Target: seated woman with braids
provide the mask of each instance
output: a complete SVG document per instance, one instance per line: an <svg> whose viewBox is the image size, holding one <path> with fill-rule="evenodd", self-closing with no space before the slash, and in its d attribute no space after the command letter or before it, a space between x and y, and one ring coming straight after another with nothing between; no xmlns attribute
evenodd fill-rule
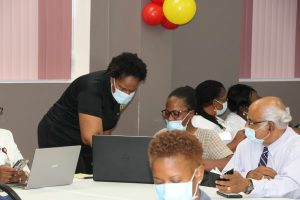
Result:
<svg viewBox="0 0 300 200"><path fill-rule="evenodd" d="M232 130L220 116L224 114L227 108L227 93L225 88L222 83L212 80L206 80L198 85L196 88L196 109L197 115L192 118L192 124L194 127L208 129L213 130L218 133L221 138L234 153L237 146L245 137L244 131L240 131L236 133L234 139L232 136Z"/></svg>

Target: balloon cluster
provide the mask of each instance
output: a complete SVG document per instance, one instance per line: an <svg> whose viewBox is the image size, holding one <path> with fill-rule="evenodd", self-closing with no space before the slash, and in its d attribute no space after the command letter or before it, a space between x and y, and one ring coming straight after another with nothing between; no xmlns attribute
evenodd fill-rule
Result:
<svg viewBox="0 0 300 200"><path fill-rule="evenodd" d="M145 23L149 25L154 26L160 24L167 29L175 29L180 25L186 24L187 23L192 20L196 12L196 5L195 0L151 0L151 2L145 5L142 11L142 17Z"/></svg>

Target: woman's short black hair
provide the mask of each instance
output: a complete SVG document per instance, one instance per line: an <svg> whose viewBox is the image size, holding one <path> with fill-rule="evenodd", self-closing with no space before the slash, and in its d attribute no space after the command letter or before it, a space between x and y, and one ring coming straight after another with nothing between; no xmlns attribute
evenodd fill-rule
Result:
<svg viewBox="0 0 300 200"><path fill-rule="evenodd" d="M139 79L140 81L144 81L146 77L147 73L146 65L137 55L132 53L125 52L113 58L110 63L107 69L107 75L116 79L128 76L132 76Z"/></svg>
<svg viewBox="0 0 300 200"><path fill-rule="evenodd" d="M177 97L183 100L190 111L191 110L195 110L196 108L196 104L195 91L192 87L188 86L183 86L185 87L180 87L171 92L169 96L167 97L169 98L173 96Z"/></svg>
<svg viewBox="0 0 300 200"><path fill-rule="evenodd" d="M237 84L232 86L231 86L228 91L228 107L231 112L238 112L240 108L245 107L249 107L249 106L251 103L251 95L254 91L255 92L257 91L250 86L242 84Z"/></svg>
<svg viewBox="0 0 300 200"><path fill-rule="evenodd" d="M222 89L225 89L223 84L217 81L213 80L207 80L205 81L200 83L196 88L196 105L197 103L196 110L197 114L200 115L206 119L216 124L221 128L225 128L220 124L219 124L215 116L212 116L205 112L204 107L208 106L212 104L214 99L220 98L221 93Z"/></svg>

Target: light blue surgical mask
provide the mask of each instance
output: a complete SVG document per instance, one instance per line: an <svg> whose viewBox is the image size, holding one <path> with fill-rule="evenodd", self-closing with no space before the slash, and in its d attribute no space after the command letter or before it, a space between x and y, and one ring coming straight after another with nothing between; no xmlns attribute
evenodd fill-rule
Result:
<svg viewBox="0 0 300 200"><path fill-rule="evenodd" d="M111 90L112 94L115 100L120 104L125 105L129 103L132 99L134 96L135 92L133 92L129 94L126 93L122 91L117 88L115 82L115 78L114 81L115 91L114 93L112 89Z"/></svg>
<svg viewBox="0 0 300 200"><path fill-rule="evenodd" d="M245 127L245 134L248 139L252 142L259 144L263 144L264 140L268 137L270 133L265 136L264 138L260 139L256 138L255 134L256 135L255 131L256 133L256 130L258 130L264 127L266 125L262 126L259 128L255 130L251 128L247 127Z"/></svg>
<svg viewBox="0 0 300 200"><path fill-rule="evenodd" d="M196 194L198 190L198 185L200 182L196 185L195 191L193 195L192 193L193 179L194 179L196 170L195 170L193 175L190 181L189 182L175 183L155 184L155 189L158 199L159 200L194 200L197 198Z"/></svg>
<svg viewBox="0 0 300 200"><path fill-rule="evenodd" d="M222 109L220 110L216 109L216 115L219 116L224 114L227 109L227 105L228 107L227 102L227 101L223 103L215 99L215 101L216 101L220 104L222 104Z"/></svg>
<svg viewBox="0 0 300 200"><path fill-rule="evenodd" d="M176 120L172 121L166 120L166 127L168 131L172 131L176 130L181 131L186 131L187 125L189 123L188 121L184 127L182 124L185 119L189 114L191 112L188 112L186 116L185 115L184 119L180 120Z"/></svg>

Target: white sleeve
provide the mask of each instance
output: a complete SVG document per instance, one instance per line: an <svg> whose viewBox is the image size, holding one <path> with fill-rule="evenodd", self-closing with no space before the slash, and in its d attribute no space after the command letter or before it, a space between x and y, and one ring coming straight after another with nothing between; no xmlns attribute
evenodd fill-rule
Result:
<svg viewBox="0 0 300 200"><path fill-rule="evenodd" d="M299 167L300 165L300 149L298 148L297 153L295 148L291 154L295 154L289 158L289 160L284 163L283 168L281 174L276 175L274 179L268 180L269 179L257 180L253 180L253 182L254 190L249 194L253 197L282 197L288 193L298 189L299 191L300 179Z"/></svg>
<svg viewBox="0 0 300 200"><path fill-rule="evenodd" d="M246 176L248 172L243 168L245 168L242 162L241 162L243 159L243 150L245 147L245 141L242 141L237 147L237 148L234 154L230 160L225 167L224 166L223 173L224 173L232 169L234 169L234 171L238 171L243 177L247 177Z"/></svg>
<svg viewBox="0 0 300 200"><path fill-rule="evenodd" d="M10 145L9 143L11 153L9 158L11 161L13 165L19 160L24 158L23 157L14 140L12 133L10 131L9 137L10 135ZM27 165L26 165L23 170L29 172L29 169Z"/></svg>

